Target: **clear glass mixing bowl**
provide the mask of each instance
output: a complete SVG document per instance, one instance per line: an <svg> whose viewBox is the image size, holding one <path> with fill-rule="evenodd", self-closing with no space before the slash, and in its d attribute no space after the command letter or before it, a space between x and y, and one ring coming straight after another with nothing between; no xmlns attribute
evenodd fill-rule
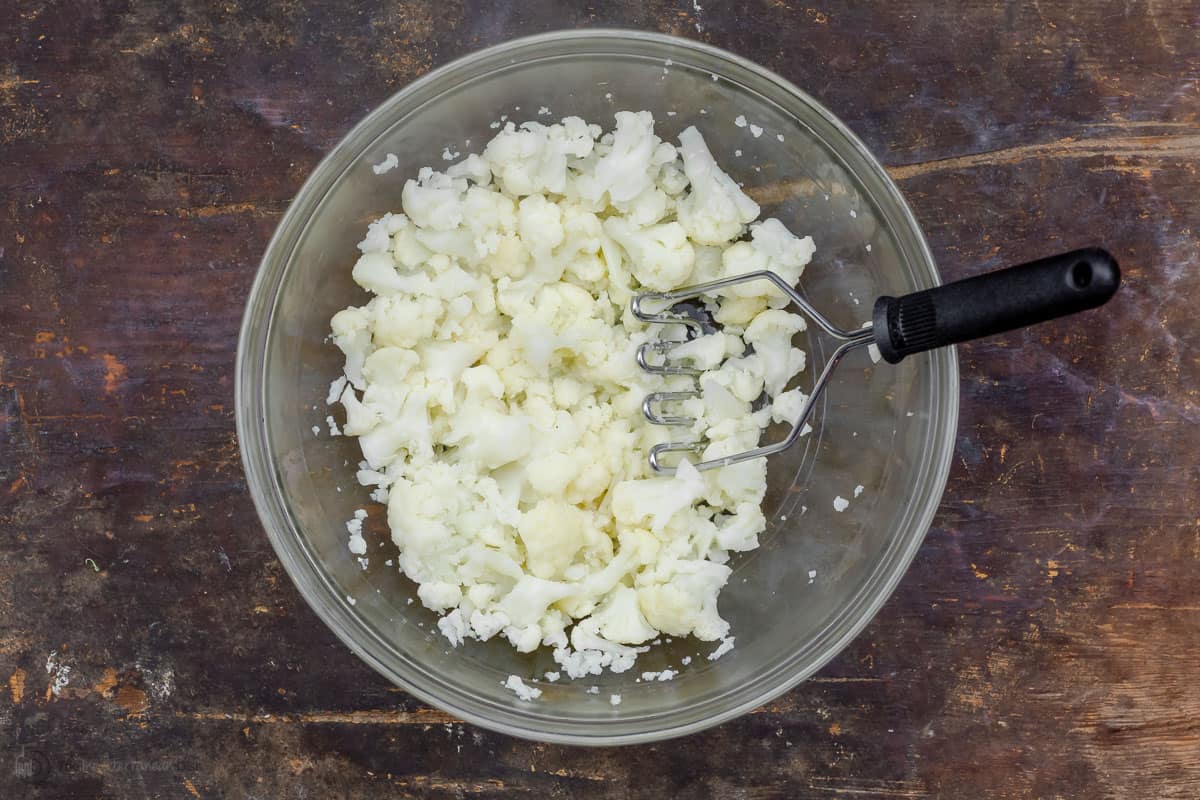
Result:
<svg viewBox="0 0 1200 800"><path fill-rule="evenodd" d="M557 119L570 114L610 126L616 109L651 110L664 139L697 124L721 164L774 216L817 242L817 254L801 282L808 298L844 328L867 321L873 297L936 286L939 277L917 224L894 185L856 137L807 94L759 66L712 47L666 36L626 31L584 31L536 36L485 50L438 69L402 90L355 127L316 169L294 200L270 244L250 295L241 333L237 372L237 424L251 494L278 555L309 604L350 648L391 681L432 705L487 728L532 739L585 744L629 743L682 735L730 719L774 698L821 668L863 628L896 586L924 537L944 489L955 435L958 398L957 362L952 348L908 359L899 365L873 364L862 351L842 362L806 439L769 462L768 527L759 549L736 559L719 607L736 637L736 648L714 662L705 657L716 645L677 639L641 657L635 672L554 683L536 679L555 667L549 652L519 655L504 641L470 642L454 650L436 631L436 616L413 601L416 587L384 562L394 556L383 513L354 481L357 442L325 433L326 388L342 367L341 354L325 340L335 311L367 299L349 275L368 221L399 206L402 182L424 165L441 165L443 148L467 154L490 139L496 119ZM364 571L347 548L346 519L367 506L370 567ZM543 689L540 700L524 703L500 685L512 673ZM693 659L672 682L637 683L641 670L679 669L685 655ZM803 344L818 365L830 348L811 333ZM379 177L370 168L391 153L398 155L400 168ZM733 122L740 114L764 130L760 137ZM838 494L852 502L841 514L832 505Z"/></svg>

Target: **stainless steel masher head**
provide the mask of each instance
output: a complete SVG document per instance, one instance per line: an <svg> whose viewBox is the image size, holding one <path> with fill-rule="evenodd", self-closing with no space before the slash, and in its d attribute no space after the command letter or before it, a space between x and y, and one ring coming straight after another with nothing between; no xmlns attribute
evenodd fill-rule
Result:
<svg viewBox="0 0 1200 800"><path fill-rule="evenodd" d="M658 339L641 344L636 356L639 367L652 374L691 376L693 389L650 393L643 401L643 413L650 423L668 426L691 426L693 418L663 413L663 405L701 396L700 369L670 361L670 351L692 338L716 331L685 307L689 300L718 293L734 285L768 279L824 333L838 342L817 378L787 436L781 441L694 464L696 469L705 470L776 454L794 445L837 364L853 350L875 344L884 360L893 364L910 355L1042 322L1104 305L1120 286L1120 272L1116 260L1104 249L1090 247L999 270L900 297L881 296L875 301L871 320L856 330L843 330L832 323L780 276L765 269L666 292L642 293L631 299L631 312L647 323L685 326L685 339ZM656 444L649 452L649 463L656 473L674 475L675 467L661 464L664 453L702 451L705 440Z"/></svg>

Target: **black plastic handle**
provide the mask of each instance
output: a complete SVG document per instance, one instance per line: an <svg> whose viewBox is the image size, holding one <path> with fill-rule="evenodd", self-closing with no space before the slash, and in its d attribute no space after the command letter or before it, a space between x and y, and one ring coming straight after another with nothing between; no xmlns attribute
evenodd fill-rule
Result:
<svg viewBox="0 0 1200 800"><path fill-rule="evenodd" d="M897 298L885 296L876 299L873 311L873 329L876 343L884 359L895 364L908 355L1031 325L1103 305L1113 296L1120 284L1120 271L1116 261L1105 249L1089 248L1074 251L1011 267Z"/></svg>

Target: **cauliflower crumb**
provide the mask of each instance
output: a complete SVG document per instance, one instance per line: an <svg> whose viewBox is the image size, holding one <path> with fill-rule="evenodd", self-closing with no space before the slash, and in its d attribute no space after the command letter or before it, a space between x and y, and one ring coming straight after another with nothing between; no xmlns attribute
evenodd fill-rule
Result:
<svg viewBox="0 0 1200 800"><path fill-rule="evenodd" d="M817 575L817 570L808 570L808 583L810 584L814 582Z"/></svg>
<svg viewBox="0 0 1200 800"><path fill-rule="evenodd" d="M544 674L545 681L546 680L549 682L555 682L559 680L561 676L559 672L553 671L549 671Z"/></svg>
<svg viewBox="0 0 1200 800"><path fill-rule="evenodd" d="M610 694L610 705L615 706L620 705L622 701L622 696L619 694Z"/></svg>
<svg viewBox="0 0 1200 800"><path fill-rule="evenodd" d="M364 555L367 551L367 546L365 540L362 535L362 521L358 519L352 519L346 522L346 527L349 533L348 548L352 554L359 555Z"/></svg>
<svg viewBox="0 0 1200 800"><path fill-rule="evenodd" d="M853 492L853 496L856 498L862 494L865 489L863 485L859 484L854 488Z"/></svg>
<svg viewBox="0 0 1200 800"><path fill-rule="evenodd" d="M720 645L711 653L707 657L709 661L715 661L733 649L735 644L735 637L727 637L722 640Z"/></svg>
<svg viewBox="0 0 1200 800"><path fill-rule="evenodd" d="M529 686L519 677L515 675L510 675L501 685L513 692L520 700L528 702L537 699L542 695L542 691L538 688Z"/></svg>
<svg viewBox="0 0 1200 800"><path fill-rule="evenodd" d="M745 128L748 123L746 117L743 115L738 115L735 119L735 125L740 128Z"/></svg>
<svg viewBox="0 0 1200 800"><path fill-rule="evenodd" d="M372 171L377 175L381 175L395 168L399 165L398 158L394 153L388 153L383 161L372 166Z"/></svg>
<svg viewBox="0 0 1200 800"><path fill-rule="evenodd" d="M751 124L749 127L751 133L754 138L759 138L763 132L763 128L757 125Z"/></svg>
<svg viewBox="0 0 1200 800"><path fill-rule="evenodd" d="M849 505L849 501L841 496L836 496L833 501L833 506L836 511L843 512Z"/></svg>

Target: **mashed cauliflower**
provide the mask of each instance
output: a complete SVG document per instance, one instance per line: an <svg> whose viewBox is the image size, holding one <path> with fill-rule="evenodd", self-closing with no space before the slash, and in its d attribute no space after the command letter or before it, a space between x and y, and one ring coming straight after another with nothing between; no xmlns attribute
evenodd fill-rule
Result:
<svg viewBox="0 0 1200 800"><path fill-rule="evenodd" d="M678 146L656 137L651 113L618 112L611 133L571 116L558 124L507 124L484 149L439 172L425 167L402 188L402 213L388 213L369 226L352 278L373 296L367 304L338 312L331 321L334 341L345 355L344 375L333 391L345 410L344 434L357 437L365 460L358 478L387 500L387 517L403 572L418 584L421 603L443 615L438 627L452 643L502 636L523 653L548 645L569 676L626 670L659 634L724 640L730 628L718 611L718 594L729 577L728 554L754 548L764 527L765 459L700 473L684 461L673 478L657 477L648 467L646 451L671 433L642 419L640 403L649 392L682 387L638 369L634 351L662 331L642 325L629 311L629 299L639 291L662 290L759 269L772 269L794 283L814 252L812 239L795 237L776 219L755 223L760 209L717 164L694 126L680 133ZM805 321L783 310L783 298L763 281L733 290L714 311L724 331L681 346L671 356L703 367L702 396L682 405L697 420L690 435L706 437L705 460L754 447L770 418L793 419L804 397L785 386L804 365L804 354L790 343ZM753 404L765 393L777 402L755 412Z"/></svg>

